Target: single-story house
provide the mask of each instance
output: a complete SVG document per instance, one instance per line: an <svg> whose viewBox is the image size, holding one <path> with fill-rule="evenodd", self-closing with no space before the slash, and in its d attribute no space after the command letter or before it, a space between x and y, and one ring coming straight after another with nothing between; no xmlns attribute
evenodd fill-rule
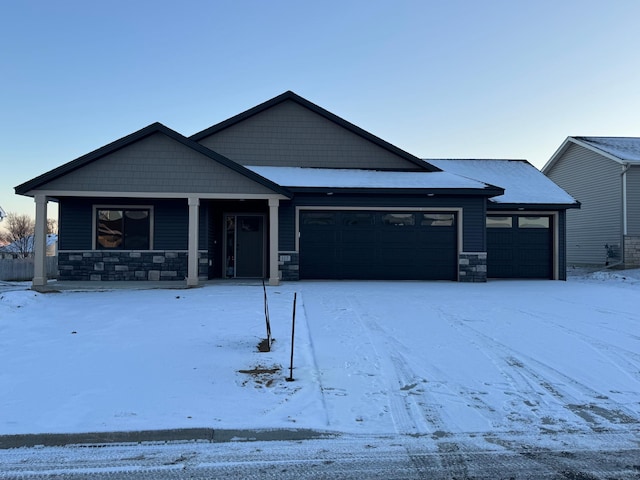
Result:
<svg viewBox="0 0 640 480"><path fill-rule="evenodd" d="M613 265L622 263L628 266L640 266L640 138L626 137L568 137L562 144L542 169L544 174L581 202L581 209L567 212L567 260L569 264Z"/></svg>
<svg viewBox="0 0 640 480"><path fill-rule="evenodd" d="M564 229L566 209L577 207L577 202L526 162L423 161L291 92L287 92L187 138L157 122L16 187L16 193L35 198L37 232L45 232L48 200L59 204L59 280L185 280L190 287L211 278L268 278L270 284L299 279L415 279L486 281L487 276L565 279ZM37 244L34 288L47 282ZM538 197L524 195L523 187L535 181Z"/></svg>

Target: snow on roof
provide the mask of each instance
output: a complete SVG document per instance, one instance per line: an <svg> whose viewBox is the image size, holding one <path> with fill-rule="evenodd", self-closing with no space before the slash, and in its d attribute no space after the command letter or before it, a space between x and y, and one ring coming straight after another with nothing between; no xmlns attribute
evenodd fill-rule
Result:
<svg viewBox="0 0 640 480"><path fill-rule="evenodd" d="M450 172L406 172L345 169L294 167L254 166L245 167L279 185L288 187L343 188L378 188L401 189L448 189L452 188L475 189L486 189L487 185L479 181L462 177Z"/></svg>
<svg viewBox="0 0 640 480"><path fill-rule="evenodd" d="M640 138L632 137L572 137L575 139L618 158L626 162L636 163L640 163Z"/></svg>
<svg viewBox="0 0 640 480"><path fill-rule="evenodd" d="M466 177L473 178L505 189L505 194L488 199L494 203L535 204L577 204L576 200L563 190L536 168L524 160L454 159L426 159L427 162L440 168L445 171Z"/></svg>

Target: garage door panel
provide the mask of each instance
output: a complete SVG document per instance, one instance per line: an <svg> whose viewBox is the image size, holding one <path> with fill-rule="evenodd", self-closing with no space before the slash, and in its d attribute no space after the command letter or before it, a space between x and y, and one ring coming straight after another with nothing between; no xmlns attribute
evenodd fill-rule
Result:
<svg viewBox="0 0 640 480"><path fill-rule="evenodd" d="M455 214L447 214L450 225L442 226L441 217L436 213L423 222L422 213L404 212L365 212L333 211L334 225L323 225L323 229L312 228L303 220L306 211L301 214L300 249L300 278L400 279L446 279L455 280L457 276L457 230L453 219ZM321 245L326 241L335 246L335 255ZM318 233L327 228L332 229L336 234ZM314 212L316 217L323 219L323 212ZM433 226L434 218L441 223Z"/></svg>
<svg viewBox="0 0 640 480"><path fill-rule="evenodd" d="M517 215L497 215L492 222L487 221L487 273L489 278L552 278L553 271L552 220L550 216L543 216Z"/></svg>
<svg viewBox="0 0 640 480"><path fill-rule="evenodd" d="M383 245L392 244L405 246L405 249L407 245L416 245L419 241L419 237L418 232L414 229L403 229L401 226L396 229L384 229L379 231L378 242Z"/></svg>

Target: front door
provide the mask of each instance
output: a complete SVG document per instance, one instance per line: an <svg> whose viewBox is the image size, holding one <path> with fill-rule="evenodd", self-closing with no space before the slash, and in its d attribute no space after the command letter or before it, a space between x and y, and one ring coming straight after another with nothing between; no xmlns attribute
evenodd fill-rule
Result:
<svg viewBox="0 0 640 480"><path fill-rule="evenodd" d="M265 240L264 215L242 215L226 214L225 219L226 236L225 257L225 273L227 277L244 278L264 278L264 252Z"/></svg>

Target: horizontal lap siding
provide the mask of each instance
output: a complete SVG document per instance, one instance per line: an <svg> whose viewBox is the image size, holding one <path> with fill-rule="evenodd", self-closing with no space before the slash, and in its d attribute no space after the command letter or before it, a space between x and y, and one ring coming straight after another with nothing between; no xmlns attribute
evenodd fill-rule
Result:
<svg viewBox="0 0 640 480"><path fill-rule="evenodd" d="M566 260L568 264L604 264L606 259L606 244L620 244L622 228L621 191L621 180L622 166L613 161L579 145L571 144L563 155L546 175L582 204L581 208L568 210L566 216L566 235L567 255Z"/></svg>
<svg viewBox="0 0 640 480"><path fill-rule="evenodd" d="M295 251L295 207L293 201L281 201L279 207L279 251Z"/></svg>
<svg viewBox="0 0 640 480"><path fill-rule="evenodd" d="M91 250L93 235L92 228L92 203L82 199L68 198L62 198L59 200L58 213L58 229L59 237L58 250Z"/></svg>
<svg viewBox="0 0 640 480"><path fill-rule="evenodd" d="M188 250L188 209L187 200L115 199L101 198L89 199L62 198L59 202L59 250L91 250L93 241L93 205L117 206L122 205L153 205L154 217L154 241L153 248L157 250ZM200 245L206 245L206 212L201 209L200 220Z"/></svg>
<svg viewBox="0 0 640 480"><path fill-rule="evenodd" d="M295 207L313 206L318 207L343 207L347 210L351 207L370 207L374 209L378 207L397 207L399 211L405 208L463 208L463 250L470 252L484 252L486 243L485 224L485 199L481 197L449 197L403 196L398 195L390 196L336 195L329 196L323 195L297 194L294 200L285 208L281 208L280 215L280 227L283 232L291 232L286 238L281 234L280 250L295 250Z"/></svg>
<svg viewBox="0 0 640 480"><path fill-rule="evenodd" d="M188 250L188 205L186 200L173 200L171 201L158 201L154 203L154 249L163 250ZM200 228L200 233L206 233L206 229ZM200 245L207 245L200 239ZM202 216L202 207L201 210L201 218Z"/></svg>

